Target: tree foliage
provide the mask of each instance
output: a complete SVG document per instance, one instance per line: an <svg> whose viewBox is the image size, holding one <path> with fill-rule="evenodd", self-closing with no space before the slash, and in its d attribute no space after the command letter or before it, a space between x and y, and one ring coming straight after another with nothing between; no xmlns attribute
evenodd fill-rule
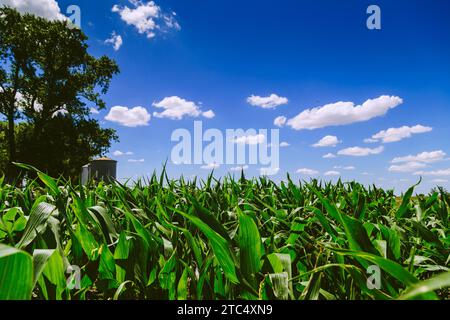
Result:
<svg viewBox="0 0 450 320"><path fill-rule="evenodd" d="M81 30L71 27L67 21L51 21L28 14L21 14L12 8L4 7L0 9L0 115L4 120L1 156L3 156L2 169L12 176L17 175L11 163L17 161L25 161L55 175L64 174L72 177L81 165L91 158L105 153L113 140L118 138L111 129L102 129L96 120L90 118L90 108L105 109L105 103L101 96L107 93L112 76L120 72L117 63L105 56L97 58L88 53L87 37ZM15 129L19 124L20 130Z"/></svg>

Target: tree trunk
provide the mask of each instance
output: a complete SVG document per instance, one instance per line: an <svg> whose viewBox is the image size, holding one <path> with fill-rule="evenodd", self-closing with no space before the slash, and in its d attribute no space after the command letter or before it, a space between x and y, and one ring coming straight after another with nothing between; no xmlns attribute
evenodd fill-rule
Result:
<svg viewBox="0 0 450 320"><path fill-rule="evenodd" d="M16 157L16 147L15 134L14 111L14 105L15 101L14 101L8 112L8 127L7 131L8 149L8 160L7 181L11 183L16 181L18 171L16 167L13 163L17 160Z"/></svg>
<svg viewBox="0 0 450 320"><path fill-rule="evenodd" d="M13 183L18 182L19 178L18 176L19 170L13 163L17 161L16 156L15 124L16 100L16 96L19 90L18 88L20 68L17 62L15 63L14 70L13 90L10 92L8 110L7 114L8 126L7 132L8 148L8 166L6 178L9 183Z"/></svg>

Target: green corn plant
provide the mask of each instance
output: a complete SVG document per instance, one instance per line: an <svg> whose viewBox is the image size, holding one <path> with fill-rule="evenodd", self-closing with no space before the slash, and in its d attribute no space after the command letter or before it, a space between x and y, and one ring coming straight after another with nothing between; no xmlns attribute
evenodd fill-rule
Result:
<svg viewBox="0 0 450 320"><path fill-rule="evenodd" d="M53 178L29 166L20 165L23 169L36 171L37 180L28 180L24 186L11 186L0 179L0 299L77 300L100 299L156 299L175 300L228 299L354 300L391 299L449 299L449 285L450 240L448 225L449 195L440 188L427 195L414 195L415 185L399 198L393 191L352 182L294 181L289 174L284 182L276 183L264 177L247 179L242 172L239 178L228 176L219 179L211 175L204 179L170 179L164 166L162 172L136 182L92 183L85 186ZM379 286L371 288L369 269L375 265L379 270ZM79 270L78 278L69 272L74 266Z"/></svg>

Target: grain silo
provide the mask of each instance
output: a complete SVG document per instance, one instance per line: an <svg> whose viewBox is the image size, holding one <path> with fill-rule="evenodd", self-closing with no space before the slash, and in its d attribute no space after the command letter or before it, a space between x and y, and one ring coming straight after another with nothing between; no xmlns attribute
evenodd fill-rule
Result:
<svg viewBox="0 0 450 320"><path fill-rule="evenodd" d="M117 165L117 161L111 159L109 158L103 157L94 160L89 163L82 168L82 184L87 184L90 180L100 181L111 182L116 179Z"/></svg>

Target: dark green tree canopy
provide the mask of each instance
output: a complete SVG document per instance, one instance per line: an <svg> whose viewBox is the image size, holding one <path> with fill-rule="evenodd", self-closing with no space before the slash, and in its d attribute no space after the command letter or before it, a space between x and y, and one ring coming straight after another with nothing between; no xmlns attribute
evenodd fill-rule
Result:
<svg viewBox="0 0 450 320"><path fill-rule="evenodd" d="M71 27L67 21L51 21L28 14L20 14L16 10L3 6L0 10L0 116L5 120L2 149L6 150L7 158L4 162L9 163L9 174L15 175L12 162L26 159L28 164L35 164L42 170L54 170L61 167L61 173L72 175L80 164L95 156L104 154L110 146L111 141L117 139L114 131L102 129L96 121L90 118L90 108L105 109L105 103L101 97L108 91L111 78L120 71L117 64L106 56L96 58L88 53L87 37L81 30ZM19 137L15 128L18 122L26 122L25 135ZM81 154L76 157L75 150ZM64 166L60 163L71 163ZM56 148L60 148L58 152L54 152ZM34 153L32 157L26 154ZM47 158L51 154L53 159ZM75 161L73 157L80 159Z"/></svg>

